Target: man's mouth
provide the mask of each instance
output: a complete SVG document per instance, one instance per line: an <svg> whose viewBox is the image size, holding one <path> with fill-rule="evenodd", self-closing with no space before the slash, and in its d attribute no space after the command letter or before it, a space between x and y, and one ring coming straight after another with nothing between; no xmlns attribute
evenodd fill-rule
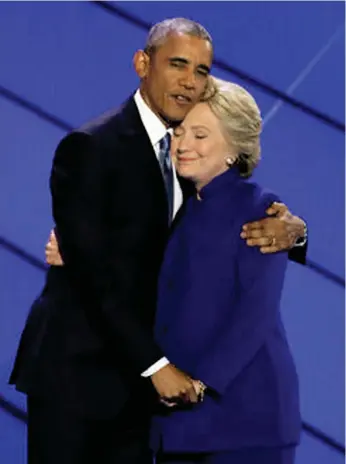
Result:
<svg viewBox="0 0 346 464"><path fill-rule="evenodd" d="M178 104L185 105L191 104L192 103L192 99L189 97L181 94L177 94L172 96Z"/></svg>

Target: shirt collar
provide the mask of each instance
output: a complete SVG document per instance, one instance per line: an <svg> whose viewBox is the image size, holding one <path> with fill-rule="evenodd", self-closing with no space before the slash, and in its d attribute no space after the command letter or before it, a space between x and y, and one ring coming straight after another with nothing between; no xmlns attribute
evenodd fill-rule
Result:
<svg viewBox="0 0 346 464"><path fill-rule="evenodd" d="M155 113L152 111L144 100L141 94L139 88L134 95L134 99L140 115L140 117L153 147L155 147L166 134L168 129L165 126Z"/></svg>

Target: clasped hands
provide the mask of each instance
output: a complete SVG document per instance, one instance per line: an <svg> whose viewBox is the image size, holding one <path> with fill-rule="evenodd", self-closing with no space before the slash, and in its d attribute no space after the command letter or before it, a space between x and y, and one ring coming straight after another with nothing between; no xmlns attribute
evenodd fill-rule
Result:
<svg viewBox="0 0 346 464"><path fill-rule="evenodd" d="M168 407L172 407L184 404L192 404L202 402L204 397L205 386L202 382L193 379L185 373L180 370L172 364L169 364L151 376L151 380L160 398L161 403Z"/></svg>

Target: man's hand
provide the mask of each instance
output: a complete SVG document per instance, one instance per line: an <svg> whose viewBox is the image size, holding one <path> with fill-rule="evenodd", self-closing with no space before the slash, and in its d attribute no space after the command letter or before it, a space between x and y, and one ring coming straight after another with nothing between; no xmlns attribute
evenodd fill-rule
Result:
<svg viewBox="0 0 346 464"><path fill-rule="evenodd" d="M304 236L304 232L305 224L303 220L298 217L291 214L286 205L274 202L266 212L269 216L276 216L267 218L244 225L240 236L246 240L247 245L260 247L261 253L273 253L284 250L288 250L294 246L298 238Z"/></svg>
<svg viewBox="0 0 346 464"><path fill-rule="evenodd" d="M45 247L45 256L47 264L55 266L60 266L64 265L64 263L60 254L56 237L53 229L50 233L49 239Z"/></svg>
<svg viewBox="0 0 346 464"><path fill-rule="evenodd" d="M164 367L151 376L152 382L163 403L167 406L173 406L176 404L174 400L182 399L184 402L198 403L198 397L192 379L184 373L171 364L169 364Z"/></svg>

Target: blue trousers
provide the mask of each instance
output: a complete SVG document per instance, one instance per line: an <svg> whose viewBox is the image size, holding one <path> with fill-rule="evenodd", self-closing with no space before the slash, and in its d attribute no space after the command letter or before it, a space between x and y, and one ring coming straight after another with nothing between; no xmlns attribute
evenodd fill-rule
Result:
<svg viewBox="0 0 346 464"><path fill-rule="evenodd" d="M293 447L288 447L284 448L253 448L223 452L212 454L178 454L174 453L170 454L166 453L157 456L156 460L156 464L294 464L295 448Z"/></svg>

